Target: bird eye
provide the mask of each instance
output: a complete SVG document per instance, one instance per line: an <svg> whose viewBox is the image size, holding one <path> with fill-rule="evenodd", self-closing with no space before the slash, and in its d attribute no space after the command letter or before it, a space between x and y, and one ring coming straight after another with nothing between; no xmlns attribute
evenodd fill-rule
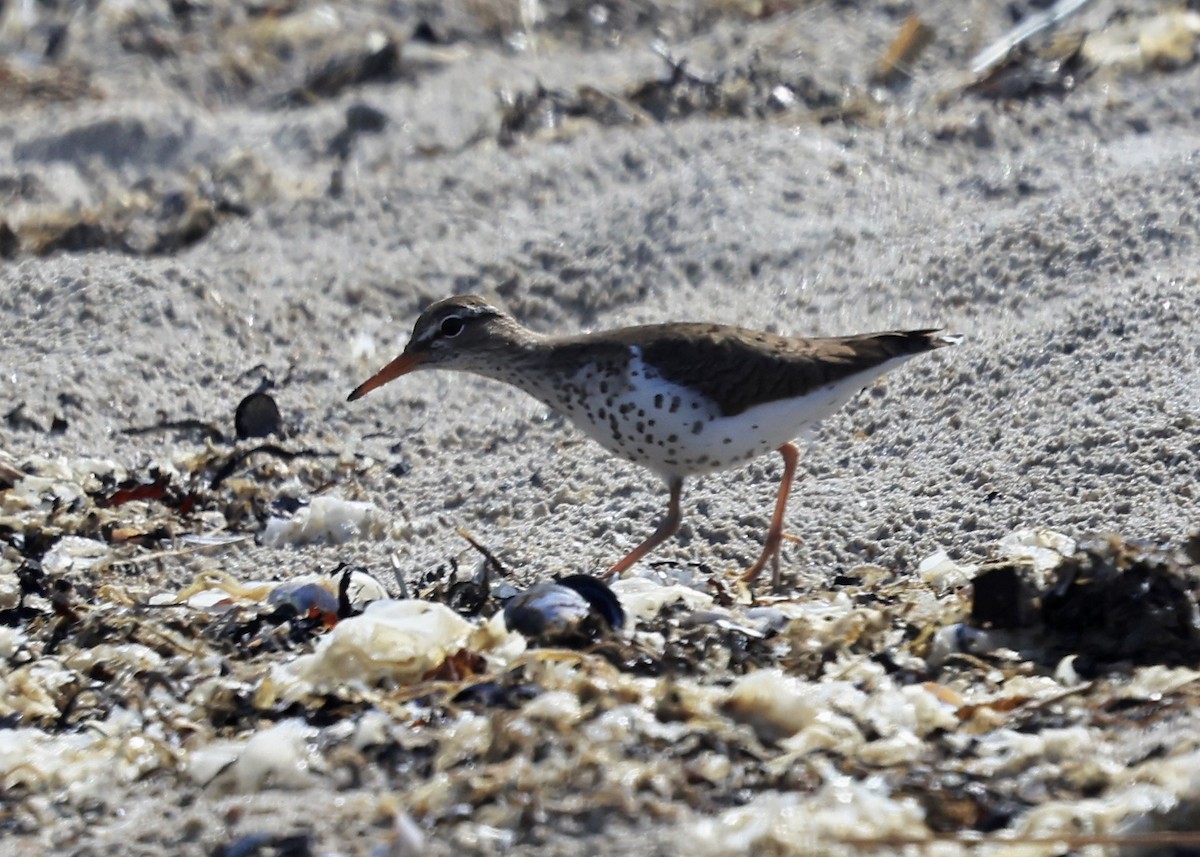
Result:
<svg viewBox="0 0 1200 857"><path fill-rule="evenodd" d="M440 327L440 332L443 336L451 338L459 335L464 328L464 321L458 316L450 316L442 320Z"/></svg>

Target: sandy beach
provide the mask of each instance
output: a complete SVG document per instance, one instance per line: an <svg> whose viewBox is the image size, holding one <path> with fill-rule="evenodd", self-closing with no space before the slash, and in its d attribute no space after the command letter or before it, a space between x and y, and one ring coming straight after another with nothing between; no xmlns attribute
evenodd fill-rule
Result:
<svg viewBox="0 0 1200 857"><path fill-rule="evenodd" d="M1162 702L1195 693L1194 659L1113 658L1076 680L1029 653L978 671L940 672L910 644L970 614L970 569L1000 556L999 541L1026 528L1179 552L1195 527L1200 448L1200 214L1200 16L1176 4L1095 1L1014 51L997 69L972 71L972 59L1045 3L450 4L9 3L0 14L0 447L15 475L1 482L0 609L7 610L0 698L0 834L12 854L401 854L856 853L846 838L862 821L809 829L789 814L833 818L837 788L878 825L863 836L1194 830L1200 779L1142 770L1162 790L1138 805L1121 779L1142 763L1185 765L1200 752L1192 706ZM617 461L539 403L498 384L454 373L420 373L349 404L347 393L399 352L424 306L455 292L486 295L535 330L562 333L668 320L718 321L801 336L943 326L964 339L889 374L824 423L804 452L787 524L784 571L794 609L908 621L907 629L825 649L822 669L751 635L752 664L637 671L590 653L569 682L527 669L520 680L577 700L560 722L548 702L518 726L523 700L467 707L408 697L397 680L349 698L328 687L257 706L265 675L315 650L321 634L239 656L203 610L167 624L197 648L137 637L135 603L181 591L207 571L239 581L284 581L349 565L374 575L394 597L479 564L460 527L499 558L517 589L560 575L597 572L635 546L666 508L666 491L651 473ZM758 555L781 466L774 456L687 483L683 529L644 569L656 582L702 591ZM938 748L862 761L831 739L792 746L723 696L756 670L771 670L856 723L866 747L890 736L863 726L878 682L923 689L958 713L910 730ZM1042 728L1067 733L1060 756L1042 746L1037 790L999 762L976 780L1003 812L939 816L921 777L1009 729L1043 740ZM211 478L216 460L261 441L234 443L234 409L259 388L279 404L286 455L256 452L186 510L162 498ZM299 766L229 781L202 776L188 755L225 741L232 761L254 735L287 722ZM266 523L324 495L373 506L351 537L264 543ZM964 706L1057 692L1090 682L1044 726L972 719ZM1166 707L1137 738L1094 716L1101 685L1111 700L1138 686ZM74 626L41 595L18 597L30 557L73 588ZM879 67L912 13L931 29L927 45L889 75ZM90 510L123 479L150 481L169 471L167 495ZM782 603L776 643L833 633ZM49 768L95 734L126 736L81 767ZM88 540L56 565L32 548L34 533ZM932 583L920 563L941 550L962 579ZM705 721L694 760L664 730ZM696 707L666 718L662 698L674 683ZM200 674L229 676L220 717ZM727 840L746 808L766 832ZM588 748L609 740L623 748L593 771ZM1097 770L1074 777L1069 761L1094 746ZM853 703L819 690L828 679L865 696ZM635 627L673 641L666 614ZM449 748L482 722L490 731L468 750ZM149 674L158 672L175 703L156 702ZM545 758L518 749L544 733ZM153 760L128 742L152 734ZM1062 853L1035 842L1020 854ZM1050 800L1060 815L1033 817Z"/></svg>

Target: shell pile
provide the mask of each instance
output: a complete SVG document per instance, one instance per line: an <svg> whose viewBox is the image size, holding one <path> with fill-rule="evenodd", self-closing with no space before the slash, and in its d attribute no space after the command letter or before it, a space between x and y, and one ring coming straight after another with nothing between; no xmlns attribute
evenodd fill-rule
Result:
<svg viewBox="0 0 1200 857"><path fill-rule="evenodd" d="M146 820L111 796L131 791L177 795L177 817L153 829L157 841L176 849L268 843L345 850L327 836L355 818L374 853L442 853L578 841L651 827L662 844L683 836L696 854L843 852L935 841L945 853L967 852L971 835L1012 841L1027 853L1051 853L1056 842L1148 841L1195 824L1200 750L1196 538L1172 553L1111 539L1077 548L1067 537L1044 531L1015 532L978 568L934 554L910 580L869 565L795 598L755 596L731 583L665 564L614 584L540 584L522 592L496 576L491 555L469 576L454 566L405 584L409 597L390 598L381 570L337 568L302 579L238 581L221 571L221 556L245 538L303 543L379 537L387 516L365 504L326 497L305 501L285 524L270 515L270 495L318 476L299 465L260 471L257 491L224 490L262 513L262 525L218 511L218 492L198 491L187 523L225 521L223 538L147 541L146 533L178 531L186 522L172 498L201 459L153 469L165 483L148 498L112 503L132 477L106 462L22 460L2 496L5 545L0 565L0 782L5 796L0 827L35 838L49 816L72 816L114 838ZM190 570L191 584L152 592L134 571L146 559ZM285 794L330 808L322 819L269 810Z"/></svg>

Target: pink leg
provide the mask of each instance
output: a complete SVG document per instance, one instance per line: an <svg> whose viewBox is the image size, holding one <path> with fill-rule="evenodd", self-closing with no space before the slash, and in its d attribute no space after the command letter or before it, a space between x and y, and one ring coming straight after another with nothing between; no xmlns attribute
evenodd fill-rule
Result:
<svg viewBox="0 0 1200 857"><path fill-rule="evenodd" d="M635 564L639 560L677 532L682 519L681 508L681 497L683 481L680 477L669 481L670 498L667 516L650 536L627 555L609 568L601 577L607 579L620 575Z"/></svg>
<svg viewBox="0 0 1200 857"><path fill-rule="evenodd" d="M799 449L794 443L787 443L777 449L784 459L784 470L779 487L774 514L765 539L763 551L753 565L743 573L742 579L747 582L754 582L770 560L773 566L773 588L779 590L781 583L780 548L783 537L784 516L791 487L799 460Z"/></svg>

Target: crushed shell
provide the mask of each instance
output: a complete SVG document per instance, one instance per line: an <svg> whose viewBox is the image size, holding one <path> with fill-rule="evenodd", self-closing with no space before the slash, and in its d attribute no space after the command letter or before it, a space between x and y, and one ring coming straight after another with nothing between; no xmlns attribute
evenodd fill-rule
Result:
<svg viewBox="0 0 1200 857"><path fill-rule="evenodd" d="M687 569L656 567L611 585L628 619L569 648L507 629L502 604L520 589L503 579L487 586L457 579L452 564L431 577L403 568L325 570L288 580L239 580L222 570L221 553L259 537L285 551L314 541L334 545L385 534L389 516L367 503L303 493L328 479L327 464L274 462L220 487L231 503L204 498L193 519L215 526L158 545L105 539L109 521L145 533L180 522L170 504L141 501L106 508L96 500L132 476L116 464L31 458L14 464L26 475L0 495L0 519L13 533L0 557L0 788L6 796L0 824L29 838L47 804L92 811L132 788L171 790L198 806L269 807L271 796L300 793L357 807L381 825L370 833L377 854L413 841L431 855L524 847L548 837L631 830L666 849L685 840L697 855L847 853L940 837L938 853L971 854L970 837L1046 838L1185 830L1200 794L1199 673L1186 645L1168 657L1163 646L1140 652L1156 616L1186 617L1170 633L1197 636L1195 547L1162 552L1112 539L1078 546L1064 534L1026 529L999 542L987 562L934 553L907 576L873 566L854 569L824 591L758 599ZM1071 635L1052 623L1086 608L1093 587L1117 585L1130 574L1153 582L1144 609L1128 608L1128 658L1114 659L1114 640ZM1017 628L971 626L972 582L998 562L1013 564L1032 603ZM129 574L145 557L176 571L156 590ZM229 836L193 832L179 853L209 853ZM179 482L207 464L182 458L158 469ZM301 501L287 519L269 514L280 495ZM44 538L51 545L35 560L21 554ZM411 597L393 598L402 579ZM1038 612L1048 597L1059 613ZM1051 853L1035 843L1020 853Z"/></svg>

